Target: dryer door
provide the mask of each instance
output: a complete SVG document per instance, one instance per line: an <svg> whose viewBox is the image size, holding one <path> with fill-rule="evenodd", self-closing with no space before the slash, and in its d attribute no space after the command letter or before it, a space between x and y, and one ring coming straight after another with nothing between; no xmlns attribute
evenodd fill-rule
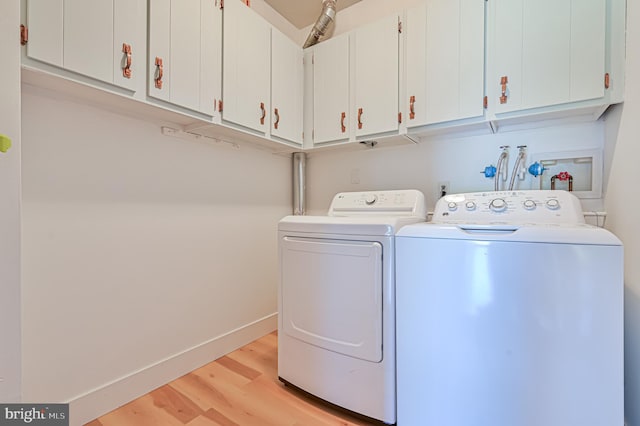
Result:
<svg viewBox="0 0 640 426"><path fill-rule="evenodd" d="M382 267L382 246L380 242L287 237L281 239L281 310L283 331L292 337L322 348L363 360L379 363L382 359L382 295L383 288Z"/></svg>

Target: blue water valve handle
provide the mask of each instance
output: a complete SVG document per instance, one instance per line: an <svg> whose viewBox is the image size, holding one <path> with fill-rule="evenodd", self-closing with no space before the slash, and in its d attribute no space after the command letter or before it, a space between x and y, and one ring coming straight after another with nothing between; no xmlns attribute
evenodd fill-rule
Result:
<svg viewBox="0 0 640 426"><path fill-rule="evenodd" d="M497 170L495 166L491 165L486 167L485 168L483 172L482 172L486 178L494 178L496 174Z"/></svg>
<svg viewBox="0 0 640 426"><path fill-rule="evenodd" d="M528 169L529 173L534 176L537 177L543 174L544 170L547 170L547 168L543 167L543 165L538 162L534 162L536 163L531 164Z"/></svg>

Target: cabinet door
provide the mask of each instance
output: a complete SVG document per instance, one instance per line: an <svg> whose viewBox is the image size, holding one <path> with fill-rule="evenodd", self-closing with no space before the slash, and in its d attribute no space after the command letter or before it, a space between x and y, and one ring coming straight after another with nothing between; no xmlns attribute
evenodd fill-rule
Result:
<svg viewBox="0 0 640 426"><path fill-rule="evenodd" d="M185 108L213 115L216 102L219 98L220 80L221 13L213 0L155 0L150 3L149 58L149 95Z"/></svg>
<svg viewBox="0 0 640 426"><path fill-rule="evenodd" d="M314 123L313 138L314 145L332 141L348 140L350 132L350 108L349 104L350 74L350 56L349 35L345 34L328 40L313 46L313 119Z"/></svg>
<svg viewBox="0 0 640 426"><path fill-rule="evenodd" d="M272 27L272 55L271 60L272 68L271 72L272 78L271 96L272 112L272 122L271 135L299 144L302 143L303 116L302 112L303 84L303 54L302 49L278 30Z"/></svg>
<svg viewBox="0 0 640 426"><path fill-rule="evenodd" d="M354 31L354 72L356 136L360 136L390 132L398 130L398 117L399 109L398 96L399 74L398 70L399 60L399 19L397 15L393 15L384 19Z"/></svg>
<svg viewBox="0 0 640 426"><path fill-rule="evenodd" d="M483 116L484 110L483 106L484 88L484 6L485 0L430 0L424 4L407 11L405 30L406 50L407 97L404 101L407 121L409 127Z"/></svg>
<svg viewBox="0 0 640 426"><path fill-rule="evenodd" d="M493 70L487 83L494 93L495 111L499 113L542 107L604 97L606 15L606 0L540 0L536 1L514 0L494 0L489 7L494 7L491 16L493 33L491 51Z"/></svg>
<svg viewBox="0 0 640 426"><path fill-rule="evenodd" d="M149 33L148 92L149 96L166 101L170 101L170 80L171 73L170 62L171 30L170 26L171 22L171 0L155 0L149 3Z"/></svg>
<svg viewBox="0 0 640 426"><path fill-rule="evenodd" d="M145 19L142 0L28 0L27 5L27 22L30 32L30 39L27 45L27 55L31 58L98 80L136 91L138 86L137 79L144 75L141 71L145 61L133 63L147 56L144 50ZM125 76L122 69L128 65L129 58L131 73ZM131 47L131 56L122 50L125 43ZM137 68L137 72L132 71Z"/></svg>
<svg viewBox="0 0 640 426"><path fill-rule="evenodd" d="M222 116L224 120L266 134L270 121L270 65L271 27L267 22L239 0L227 0L224 7L223 52L223 98L224 104Z"/></svg>
<svg viewBox="0 0 640 426"><path fill-rule="evenodd" d="M191 109L198 110L200 101L199 90L200 58L201 44L200 35L200 0L171 0L170 27L170 56L168 65L171 70L170 79L170 99L172 103Z"/></svg>
<svg viewBox="0 0 640 426"><path fill-rule="evenodd" d="M113 47L113 0L64 0L64 47L63 64L66 69L95 78L102 81L113 82L113 64L114 60Z"/></svg>
<svg viewBox="0 0 640 426"><path fill-rule="evenodd" d="M144 3L140 0L113 0L113 23L114 27L112 45L113 59L112 63L113 75L113 84L133 90L140 88L139 82L145 78L145 63L146 53L144 47L144 40L146 33L144 10ZM124 45L129 46L130 50L129 57ZM129 71L125 72L127 65Z"/></svg>
<svg viewBox="0 0 640 426"><path fill-rule="evenodd" d="M218 6L218 1L208 0L201 0L201 22L200 26L201 30L200 38L201 36L200 89L200 111L218 118L218 101L221 100L222 92L222 9Z"/></svg>
<svg viewBox="0 0 640 426"><path fill-rule="evenodd" d="M64 33L63 24L63 0L27 0L27 23L30 37L27 46L27 54L30 58L60 67L63 67L63 37Z"/></svg>

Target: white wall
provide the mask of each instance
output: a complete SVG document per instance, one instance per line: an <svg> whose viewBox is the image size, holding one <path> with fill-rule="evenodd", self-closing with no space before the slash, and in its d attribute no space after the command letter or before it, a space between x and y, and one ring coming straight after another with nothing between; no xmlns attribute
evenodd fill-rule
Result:
<svg viewBox="0 0 640 426"><path fill-rule="evenodd" d="M13 147L6 153L0 153L0 343L0 402L20 402L21 383L20 310L20 232L21 225L20 210L20 76L20 49L18 28L19 16L19 2L0 2L0 56L2 63L0 70L0 133L8 136L12 139Z"/></svg>
<svg viewBox="0 0 640 426"><path fill-rule="evenodd" d="M609 214L608 225L612 231L618 235L625 245L625 358L625 406L628 426L640 426L640 263L640 223L637 218L640 205L637 195L638 173L640 123L640 8L639 2L627 1L627 62L625 100L624 106L616 119L609 122L609 133L618 137L609 141L610 150L613 154L613 165L607 190L606 207Z"/></svg>
<svg viewBox="0 0 640 426"><path fill-rule="evenodd" d="M277 221L291 211L291 159L245 147L236 149L162 136L158 125L48 96L44 90L26 86L22 90L23 114L23 327L24 399L31 401L72 401L72 424L88 420L174 378L275 328L277 281ZM241 338L229 340L227 334L239 330ZM244 327L254 331L242 335Z"/></svg>
<svg viewBox="0 0 640 426"><path fill-rule="evenodd" d="M579 123L526 131L497 133L478 136L439 138L431 138L418 144L387 148L372 148L345 153L339 152L312 154L308 161L308 211L318 213L326 211L333 195L340 191L352 191L413 188L421 190L426 195L428 208L433 208L438 194L438 182L445 181L449 183L450 192L463 192L494 189L494 180L485 178L481 172L490 164L495 166L503 145L510 145L509 170L510 175L518 152L517 145L526 145L528 154L527 166L532 162L531 157L543 153L603 148L604 123L600 122ZM583 200L583 208L590 210L602 210L602 199ZM529 174L524 181L517 181L516 189L532 189L535 180ZM357 176L357 184L352 183L352 176Z"/></svg>
<svg viewBox="0 0 640 426"><path fill-rule="evenodd" d="M22 377L24 401L71 402L71 424L81 424L234 349L275 328L277 308L277 220L291 212L291 159L243 146L238 151L227 144L208 144L161 136L159 124L112 113L113 107L95 108L101 102L59 94L25 85L22 90L24 135L23 156L23 246ZM10 399L0 392L0 400L18 400L20 377L19 268L20 239L19 184L20 148L11 152L13 181L7 177L2 196L3 218L0 229L12 232L0 240L7 254L0 260L4 298L0 299L0 323L13 346L0 345L0 374L13 392ZM11 13L4 13L8 5L0 6L2 28L10 33L11 55L4 55L0 77L8 68L5 56L15 63L6 85L14 91L16 104L3 102L20 131L19 45L17 37L19 2L12 2ZM255 0L253 8L290 37L296 37L298 31L261 0ZM13 209L5 217L4 204Z"/></svg>

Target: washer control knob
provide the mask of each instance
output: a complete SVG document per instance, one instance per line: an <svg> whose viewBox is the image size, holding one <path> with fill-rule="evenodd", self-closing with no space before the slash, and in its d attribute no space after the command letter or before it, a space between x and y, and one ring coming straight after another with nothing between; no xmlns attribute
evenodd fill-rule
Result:
<svg viewBox="0 0 640 426"><path fill-rule="evenodd" d="M560 208L560 204L558 200L556 199L549 199L548 201L547 199L546 206L551 210L556 210Z"/></svg>
<svg viewBox="0 0 640 426"><path fill-rule="evenodd" d="M454 212L452 211L456 211L458 207L456 202L449 202L448 205L448 210Z"/></svg>
<svg viewBox="0 0 640 426"><path fill-rule="evenodd" d="M475 202L471 201L467 201L469 202L466 202L465 207L467 211L473 211L475 210L477 206L476 206Z"/></svg>
<svg viewBox="0 0 640 426"><path fill-rule="evenodd" d="M533 210L536 208L536 204L535 201L531 200L525 200L523 203L523 207L527 210Z"/></svg>
<svg viewBox="0 0 640 426"><path fill-rule="evenodd" d="M378 197L374 194L367 194L365 197L365 202L367 205L371 205L375 203L378 199Z"/></svg>
<svg viewBox="0 0 640 426"><path fill-rule="evenodd" d="M492 211L498 212L502 212L506 210L507 208L507 203L504 199L498 198L493 200L492 200L489 206Z"/></svg>

